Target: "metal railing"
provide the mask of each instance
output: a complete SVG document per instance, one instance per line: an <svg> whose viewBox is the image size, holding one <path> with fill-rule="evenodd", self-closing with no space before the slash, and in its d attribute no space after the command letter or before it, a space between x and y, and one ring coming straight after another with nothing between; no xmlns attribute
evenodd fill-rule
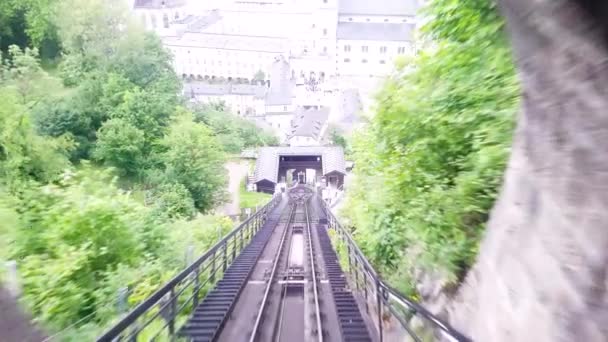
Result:
<svg viewBox="0 0 608 342"><path fill-rule="evenodd" d="M392 320L396 320L407 337L416 342L442 340L462 342L471 342L472 340L456 330L447 323L434 315L415 301L405 296L382 280L355 242L352 236L340 223L328 207L326 203L322 201L323 208L326 214L329 228L334 230L342 246L333 246L339 253L346 254L348 261L347 271L350 285L363 303L365 309L372 318L380 342L387 340L394 340L394 338L386 338L387 332L386 325ZM340 249L347 249L341 252Z"/></svg>
<svg viewBox="0 0 608 342"><path fill-rule="evenodd" d="M212 286L220 279L225 271L232 263L242 249L250 242L252 238L262 227L271 211L280 202L281 196L274 196L271 201L240 224L201 256L150 296L139 304L97 339L98 342L125 341L133 341L144 340L148 341L169 340L174 340L180 327Z"/></svg>

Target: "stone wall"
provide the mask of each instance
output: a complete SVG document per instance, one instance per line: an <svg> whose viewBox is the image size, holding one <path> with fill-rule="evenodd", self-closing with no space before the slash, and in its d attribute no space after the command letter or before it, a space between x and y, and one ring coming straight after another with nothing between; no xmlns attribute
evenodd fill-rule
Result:
<svg viewBox="0 0 608 342"><path fill-rule="evenodd" d="M608 60L605 25L608 25L604 1L504 0L500 4L507 19L523 87L523 107L519 117L515 140L501 195L493 210L478 260L448 310L451 323L477 341L490 342L512 341L608 341Z"/></svg>

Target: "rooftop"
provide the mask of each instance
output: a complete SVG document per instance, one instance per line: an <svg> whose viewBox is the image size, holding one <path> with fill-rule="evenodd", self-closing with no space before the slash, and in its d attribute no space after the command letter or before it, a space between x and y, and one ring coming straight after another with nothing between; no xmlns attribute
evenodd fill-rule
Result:
<svg viewBox="0 0 608 342"><path fill-rule="evenodd" d="M414 16L419 6L418 0L377 0L373 1L369 0L344 0L339 2L339 13L342 14L365 15L379 15L402 16Z"/></svg>
<svg viewBox="0 0 608 342"><path fill-rule="evenodd" d="M256 183L262 180L267 180L277 184L278 180L278 175L279 161L281 156L320 156L322 159L322 169L323 175L334 172L346 173L345 166L344 153L342 147L332 146L312 146L310 147L263 147L259 149L258 158L256 162L255 175L255 181Z"/></svg>
<svg viewBox="0 0 608 342"><path fill-rule="evenodd" d="M295 113L294 116L293 129L290 137L299 136L311 137L318 140L322 128L329 116L329 108L325 107L318 110L314 109L306 110L302 109Z"/></svg>
<svg viewBox="0 0 608 342"><path fill-rule="evenodd" d="M171 46L205 48L213 49L234 50L253 51L275 53L282 53L288 50L288 41L282 38L251 36L235 35L224 35L204 33L194 32L186 32L180 37L168 37L163 40L166 45Z"/></svg>
<svg viewBox="0 0 608 342"><path fill-rule="evenodd" d="M293 83L291 79L290 68L289 63L281 56L279 56L272 65L269 77L270 79L270 88L266 98L266 105L288 105L292 103L293 91Z"/></svg>
<svg viewBox="0 0 608 342"><path fill-rule="evenodd" d="M414 25L407 23L385 23L339 22L337 30L337 39L354 40L365 40L388 41L413 41Z"/></svg>
<svg viewBox="0 0 608 342"><path fill-rule="evenodd" d="M134 8L173 8L183 6L186 4L186 0L135 0L134 4Z"/></svg>
<svg viewBox="0 0 608 342"><path fill-rule="evenodd" d="M257 98L263 98L267 90L266 86L262 85L236 84L231 84L227 83L221 84L212 84L204 82L188 82L184 84L184 94L189 95L218 95L216 96L225 95L249 95L254 96Z"/></svg>

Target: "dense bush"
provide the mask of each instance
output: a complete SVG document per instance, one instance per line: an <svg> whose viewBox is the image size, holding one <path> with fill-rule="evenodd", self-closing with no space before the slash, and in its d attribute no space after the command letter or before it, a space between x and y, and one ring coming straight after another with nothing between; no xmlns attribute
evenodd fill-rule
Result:
<svg viewBox="0 0 608 342"><path fill-rule="evenodd" d="M214 208L223 198L222 186L226 183L224 164L224 157L219 145L212 135L212 131L203 124L193 122L191 116L186 113L171 126L168 133L161 142L161 146L166 150L160 155L160 159L165 166L164 176L165 182L177 182L183 184L190 193L197 209L204 211Z"/></svg>
<svg viewBox="0 0 608 342"><path fill-rule="evenodd" d="M259 134L251 125L239 127L243 122L225 116L231 124L229 133L217 131L218 127L194 121L179 97L179 82L171 67L170 56L155 35L145 33L120 4L98 0L9 1L0 5L0 44L5 47L4 32L19 27L12 21L19 20L33 34L22 43L39 42L41 29L48 29L63 50L57 73L50 74L42 70L36 50L13 46L6 50L0 68L0 261L16 259L23 287L23 302L50 334L79 322L75 328L56 338L62 340L92 340L107 323L118 316L116 305L118 289L129 287L129 306L134 305L149 295L185 265L187 252L190 259L202 253L232 228L232 221L218 216L203 216L199 212L210 211L222 199L225 180L223 138L239 136L231 150L259 142ZM38 26L30 15L42 15L39 20L50 23L49 27ZM4 17L12 20L7 27ZM107 165L116 170L103 169Z"/></svg>
<svg viewBox="0 0 608 342"><path fill-rule="evenodd" d="M353 150L356 167L356 180L350 191L346 214L356 231L357 239L371 258L391 280L405 290L411 289L414 270L431 270L454 282L463 276L475 257L479 240L502 178L509 150L518 95L518 88L510 53L502 33L502 24L493 3L484 1L457 1L438 0L431 3L428 12L432 19L426 28L427 37L433 38L433 46L423 51L408 66L406 62L386 83L378 98L378 110L370 125L355 138Z"/></svg>
<svg viewBox="0 0 608 342"><path fill-rule="evenodd" d="M57 185L47 185L28 189L15 200L14 207L19 216L19 224L14 231L11 257L20 260L19 265L23 280L25 299L32 304L32 311L44 320L63 326L96 310L101 303L96 302L95 292L103 282L108 272L112 272L120 265L135 266L142 262L146 254L158 254L159 250L150 250L151 246L161 249L162 243L145 240L151 237L165 241L158 227L161 223L148 220L149 210L132 200L129 195L118 189L105 175L90 171L84 171L74 175L67 174Z"/></svg>
<svg viewBox="0 0 608 342"><path fill-rule="evenodd" d="M129 304L134 305L148 296L185 265L186 250L192 249L193 257L208 249L232 228L232 221L218 216L199 216L193 220L167 221L164 215L154 215L155 207L147 208L132 198L130 194L118 188L108 172L85 167L75 173L67 172L57 184L31 187L12 200L2 202L0 236L7 243L8 254L1 256L17 260L23 282L24 300L33 313L52 329L61 329L80 319L95 324L87 328L97 331L117 314L116 302L119 289L130 288Z"/></svg>
<svg viewBox="0 0 608 342"><path fill-rule="evenodd" d="M223 147L224 150L229 153L240 153L243 148L265 146L273 146L278 145L278 139L271 132L267 132L257 127L254 123L230 113L222 104L217 105L211 104L209 105L199 105L194 108L194 120L205 124L212 129L217 139Z"/></svg>
<svg viewBox="0 0 608 342"><path fill-rule="evenodd" d="M123 119L112 119L105 122L99 130L97 136L97 140L95 150L93 154L94 158L125 171L129 175L135 175L140 170L143 157L143 149L145 140L143 131L133 126L127 121Z"/></svg>
<svg viewBox="0 0 608 342"><path fill-rule="evenodd" d="M188 189L182 183L165 183L156 188L154 192L155 197L154 201L159 211L165 214L170 218L190 218L194 216L196 212L193 199Z"/></svg>

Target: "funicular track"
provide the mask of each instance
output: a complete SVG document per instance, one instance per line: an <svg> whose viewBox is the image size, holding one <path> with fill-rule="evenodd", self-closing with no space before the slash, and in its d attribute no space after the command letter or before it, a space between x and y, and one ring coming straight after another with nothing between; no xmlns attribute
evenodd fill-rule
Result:
<svg viewBox="0 0 608 342"><path fill-rule="evenodd" d="M323 341L323 333L316 278L315 261L312 243L310 221L307 203L311 197L312 193L302 186L290 191L289 195L292 208L290 220L284 230L279 249L274 259L273 265L256 318L255 323L249 337L249 341Z"/></svg>
<svg viewBox="0 0 608 342"><path fill-rule="evenodd" d="M102 342L119 341L173 341L176 337L188 341L250 342L265 341L279 342L330 341L423 341L409 325L411 318L417 316L426 319L433 335L450 337L451 341L470 341L420 306L387 286L373 270L348 233L339 223L311 188L305 185L297 185L283 195L276 195L271 202L259 210L168 283L140 304L97 340ZM383 317L387 314L402 325L404 333L395 338L385 332ZM337 243L347 244L348 274L344 273L335 249ZM328 230L333 230L338 240L329 237Z"/></svg>

